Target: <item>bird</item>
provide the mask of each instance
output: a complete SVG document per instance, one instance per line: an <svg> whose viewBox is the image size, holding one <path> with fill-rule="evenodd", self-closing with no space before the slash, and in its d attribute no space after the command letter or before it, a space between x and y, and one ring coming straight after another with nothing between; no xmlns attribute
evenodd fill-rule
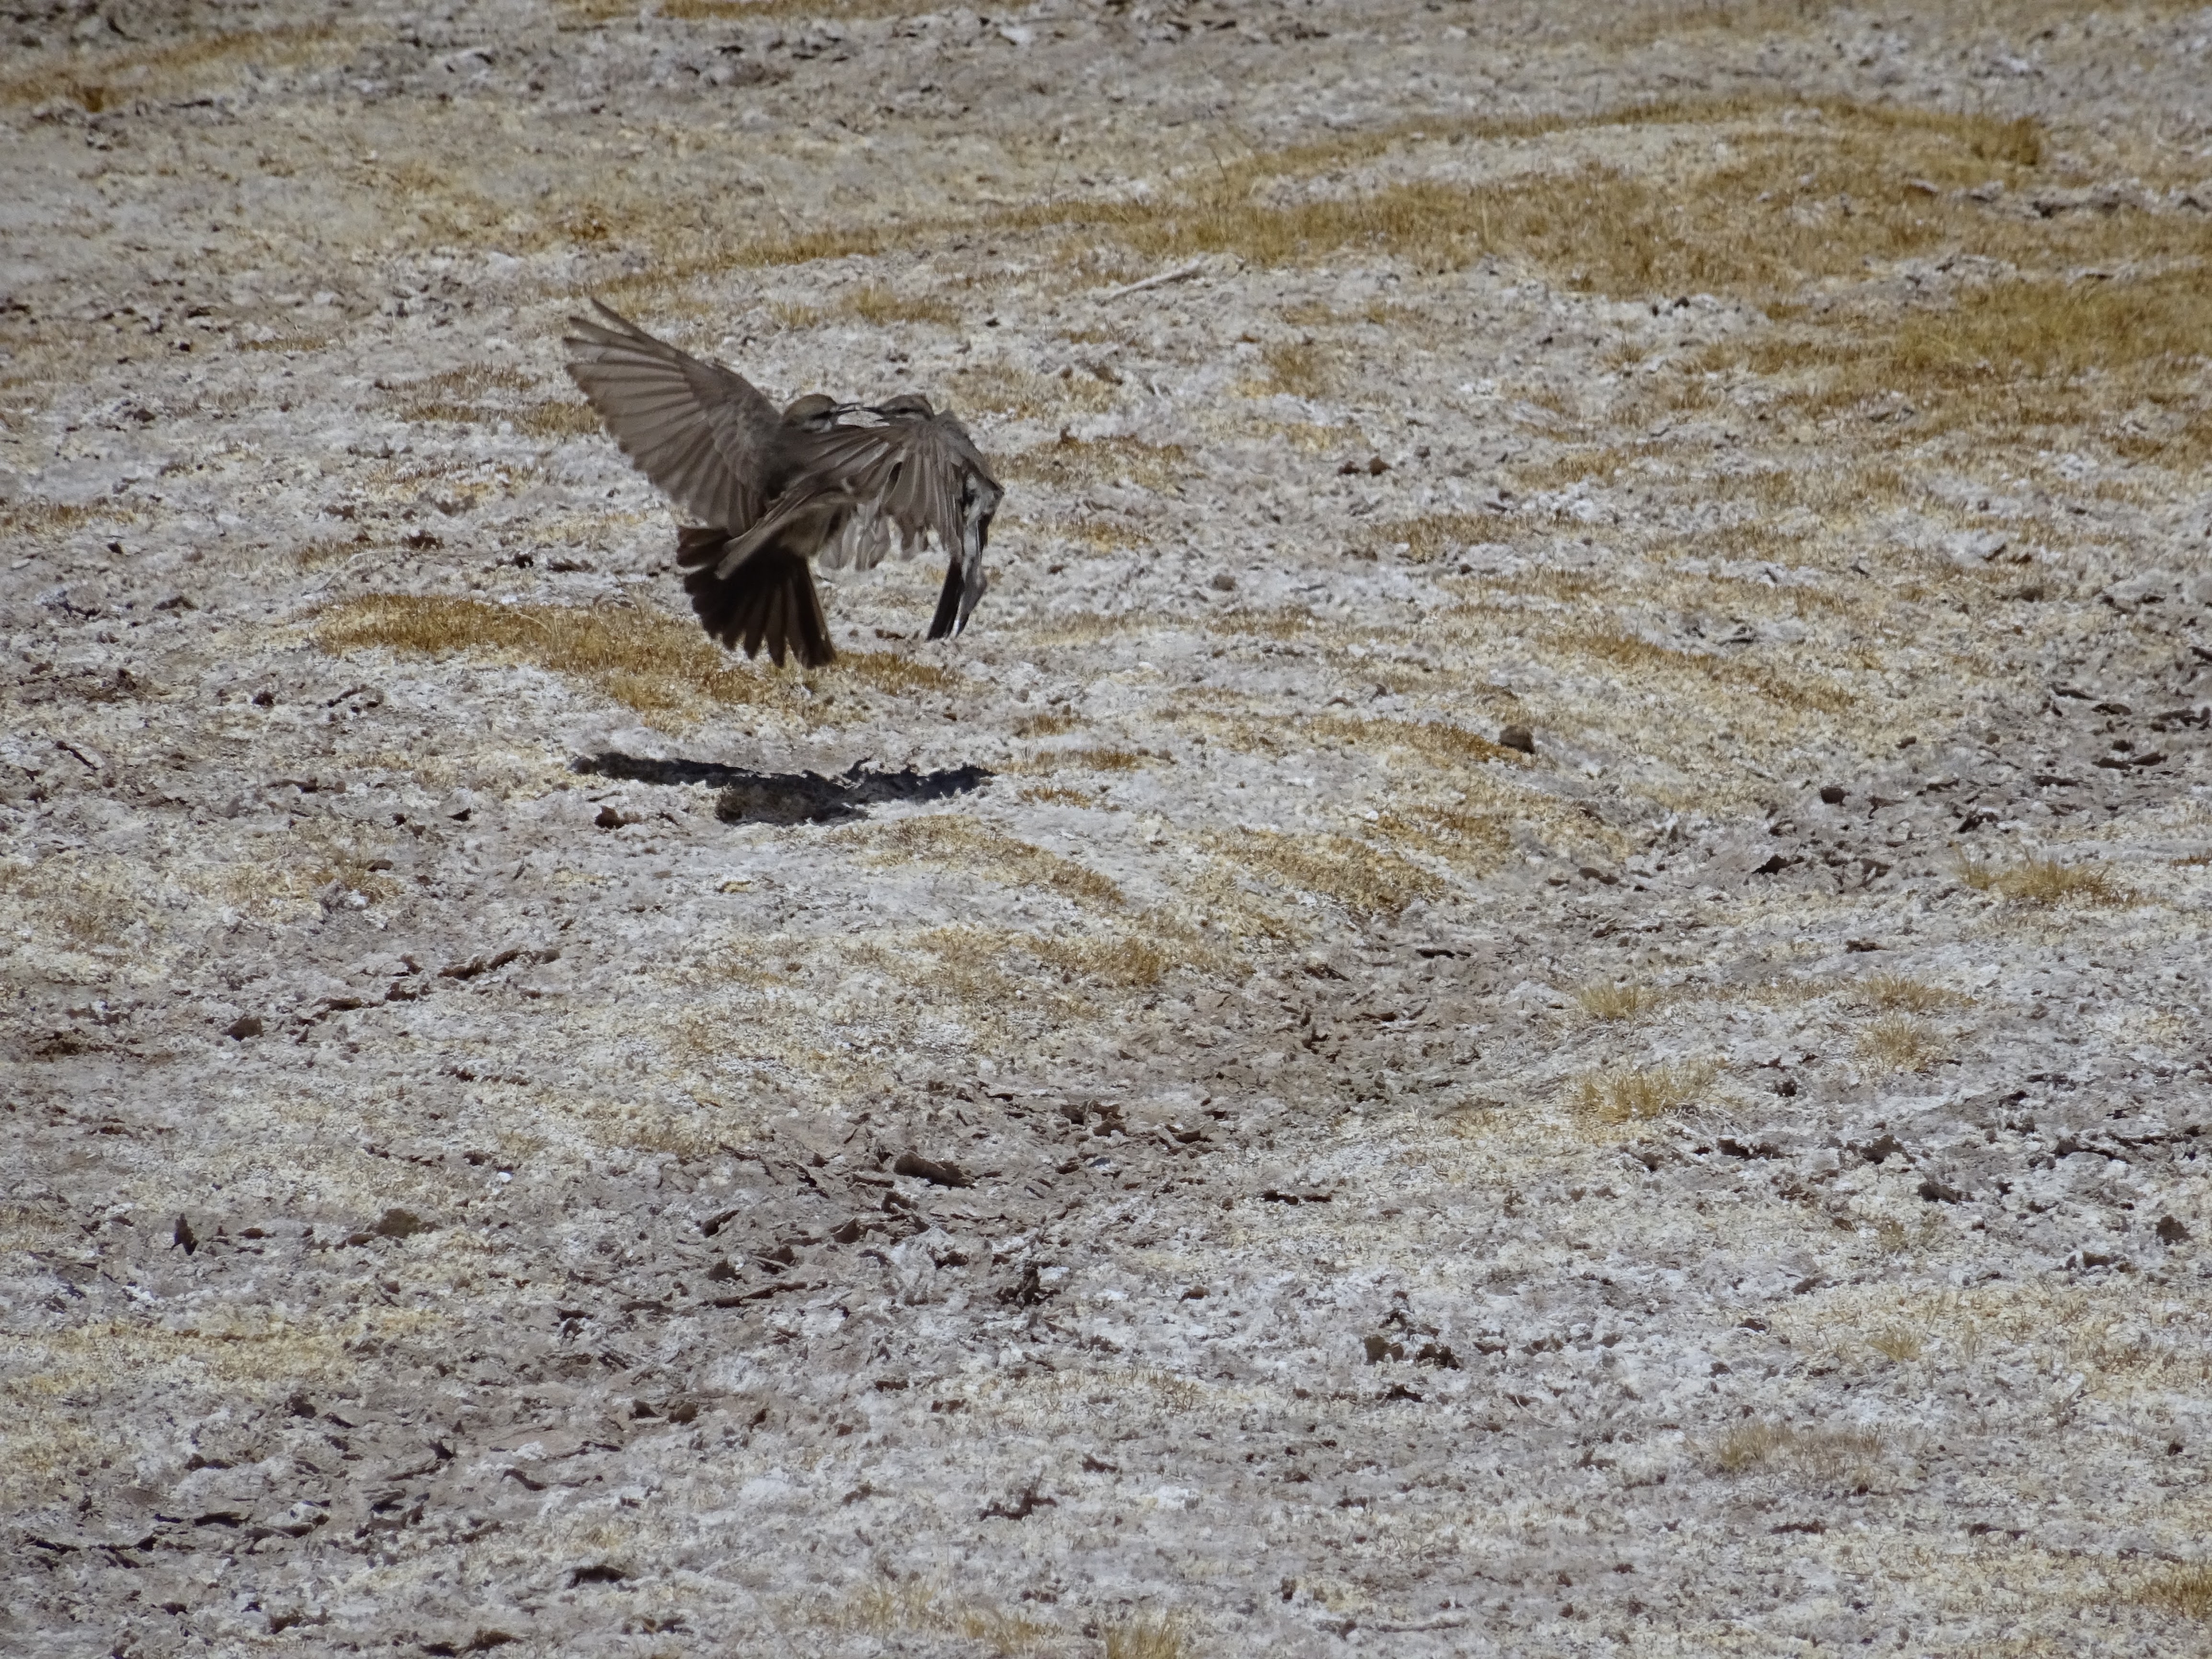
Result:
<svg viewBox="0 0 2212 1659"><path fill-rule="evenodd" d="M594 299L597 319L569 318L566 368L631 463L698 524L678 528L678 566L696 614L710 636L751 658L764 647L780 669L790 655L808 670L831 664L836 657L811 567L873 568L890 551L909 558L933 541L950 560L927 638L958 635L988 587L982 557L1003 492L963 424L918 392L902 392L875 405L842 403L818 392L798 398L781 410L738 372L678 350Z"/></svg>

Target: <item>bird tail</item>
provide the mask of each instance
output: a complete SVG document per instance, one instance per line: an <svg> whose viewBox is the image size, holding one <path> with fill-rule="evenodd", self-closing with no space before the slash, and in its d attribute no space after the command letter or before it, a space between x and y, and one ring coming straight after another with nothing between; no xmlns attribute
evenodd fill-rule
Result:
<svg viewBox="0 0 2212 1659"><path fill-rule="evenodd" d="M789 653L808 669L825 666L836 659L819 595L807 560L774 544L757 549L725 574L719 569L732 537L721 528L681 528L678 560L694 609L709 635L728 647L755 655L764 647L780 668Z"/></svg>

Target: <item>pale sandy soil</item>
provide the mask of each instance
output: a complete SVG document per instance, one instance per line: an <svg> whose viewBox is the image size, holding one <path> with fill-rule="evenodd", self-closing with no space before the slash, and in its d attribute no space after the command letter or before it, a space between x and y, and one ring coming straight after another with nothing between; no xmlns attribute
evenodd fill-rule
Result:
<svg viewBox="0 0 2212 1659"><path fill-rule="evenodd" d="M4 931L0 1649L27 1656L342 1651L686 1654L2200 1653L2210 1638L2206 916L2212 878L2212 11L2191 8L1048 4L986 18L897 3L10 4L0 58L0 926ZM600 434L559 371L560 320L591 293L787 395L923 390L964 414L1006 483L992 589L963 640L920 642L939 573L897 565L830 591L840 664L805 678L719 654L684 611L668 512Z"/></svg>

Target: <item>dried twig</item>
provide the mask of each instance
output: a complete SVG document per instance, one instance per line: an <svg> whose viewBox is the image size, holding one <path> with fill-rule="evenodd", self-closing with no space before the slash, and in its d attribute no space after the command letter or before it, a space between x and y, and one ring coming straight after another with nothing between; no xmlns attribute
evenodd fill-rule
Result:
<svg viewBox="0 0 2212 1659"><path fill-rule="evenodd" d="M1194 260L1186 265L1106 291L1099 296L1102 301L1112 300L1200 275L1204 268L1202 260Z"/></svg>

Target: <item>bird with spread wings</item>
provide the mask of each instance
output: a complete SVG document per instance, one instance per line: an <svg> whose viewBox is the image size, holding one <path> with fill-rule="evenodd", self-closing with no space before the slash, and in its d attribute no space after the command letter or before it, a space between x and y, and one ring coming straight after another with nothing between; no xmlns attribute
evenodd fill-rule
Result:
<svg viewBox="0 0 2212 1659"><path fill-rule="evenodd" d="M751 656L764 647L780 667L788 653L811 669L836 659L811 567L873 568L890 551L909 557L933 541L950 560L928 638L959 634L988 586L981 561L992 520L1003 495L963 424L915 392L877 405L842 404L819 393L800 398L781 411L740 374L667 345L595 300L599 320L571 318L567 368L633 464L699 525L680 528L678 561L695 610L711 636Z"/></svg>

